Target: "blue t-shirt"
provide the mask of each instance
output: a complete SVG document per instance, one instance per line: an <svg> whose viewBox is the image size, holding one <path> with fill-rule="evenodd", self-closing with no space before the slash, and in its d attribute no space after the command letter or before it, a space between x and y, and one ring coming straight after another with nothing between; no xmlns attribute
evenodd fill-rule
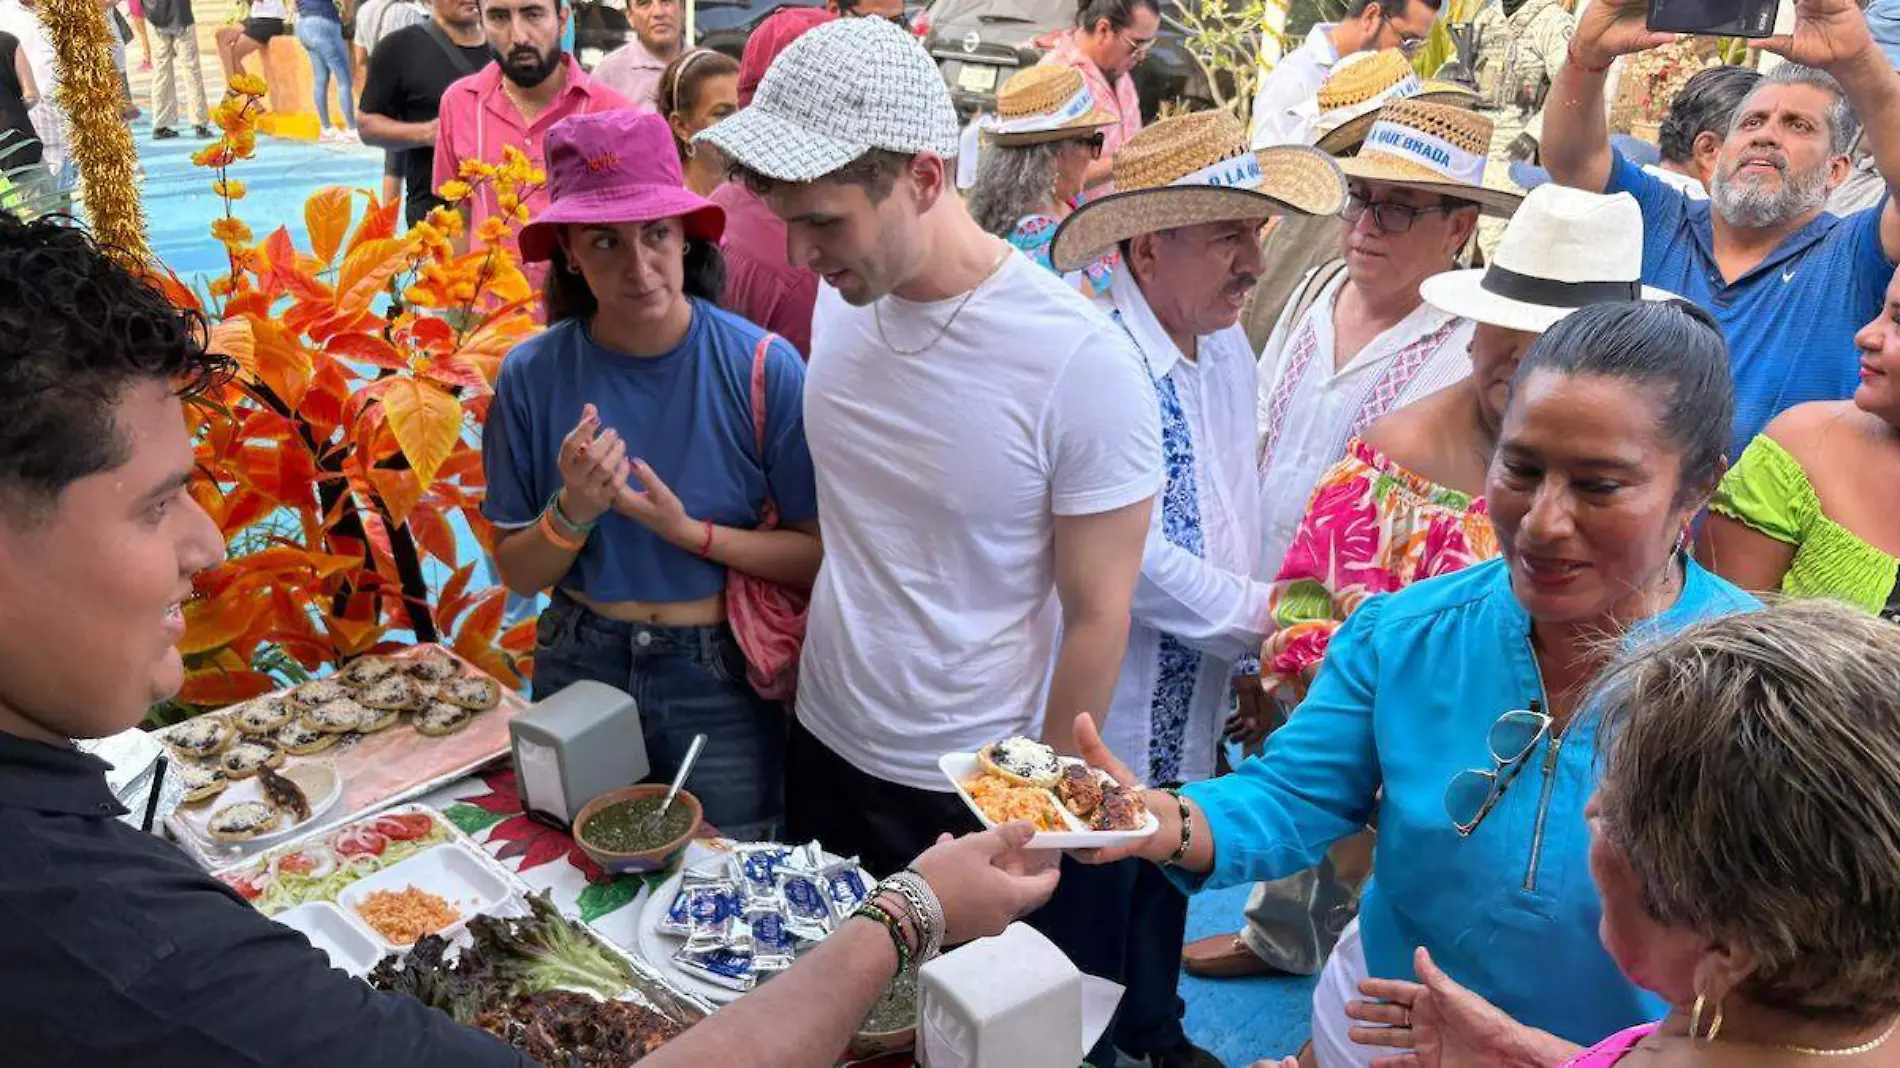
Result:
<svg viewBox="0 0 1900 1068"><path fill-rule="evenodd" d="M562 483L557 464L561 442L579 421L584 404L596 405L603 429L614 429L626 440L629 458L643 458L679 497L688 515L730 527L756 528L768 495L776 502L782 524L808 522L817 515L814 473L802 423L803 362L788 343L777 339L768 348L766 368L766 450L758 455L749 386L754 352L765 330L703 301L693 298L693 322L678 348L657 357L631 357L599 346L580 320L565 320L513 349L502 363L483 437L483 459L488 488L481 512L500 528L518 528L533 523ZM668 544L635 520L609 510L560 584L597 601L683 602L713 596L726 585L725 567Z"/></svg>
<svg viewBox="0 0 1900 1068"><path fill-rule="evenodd" d="M1842 218L1825 212L1786 239L1758 265L1732 283L1725 283L1714 258L1710 202L1693 200L1632 164L1619 153L1615 155L1606 193L1629 192L1639 203L1644 221L1643 283L1668 290L1708 310L1722 326L1730 351L1736 399L1730 457L1736 456L1779 412L1808 401L1845 399L1857 389L1859 356L1852 337L1883 308L1885 290L1895 268L1881 247L1880 222L1885 203Z"/></svg>

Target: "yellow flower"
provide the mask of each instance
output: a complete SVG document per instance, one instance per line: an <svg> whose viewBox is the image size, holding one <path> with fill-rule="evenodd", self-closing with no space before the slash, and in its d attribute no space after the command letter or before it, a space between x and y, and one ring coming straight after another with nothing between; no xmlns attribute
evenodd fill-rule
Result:
<svg viewBox="0 0 1900 1068"><path fill-rule="evenodd" d="M546 180L546 176L544 170L536 169L530 172L527 177L528 184L537 186L545 184Z"/></svg>
<svg viewBox="0 0 1900 1068"><path fill-rule="evenodd" d="M469 197L472 192L472 188L467 182L459 180L451 180L442 184L437 192L443 200L452 203L461 201Z"/></svg>
<svg viewBox="0 0 1900 1068"><path fill-rule="evenodd" d="M223 179L213 183L213 191L219 196L234 200L242 199L247 191L243 182L233 179Z"/></svg>
<svg viewBox="0 0 1900 1068"><path fill-rule="evenodd" d="M427 222L451 239L461 236L465 229L463 217L459 211L444 207L438 207L431 210L426 217Z"/></svg>
<svg viewBox="0 0 1900 1068"><path fill-rule="evenodd" d="M514 222L525 225L530 221L530 213L527 205L523 203L516 206L513 213Z"/></svg>
<svg viewBox="0 0 1900 1068"><path fill-rule="evenodd" d="M227 84L229 89L235 93L250 97L260 97L266 94L268 87L262 77L246 73L241 73L230 79Z"/></svg>
<svg viewBox="0 0 1900 1068"><path fill-rule="evenodd" d="M253 156L256 146L256 137L254 132L247 129L232 132L228 137L232 152L238 159L247 159Z"/></svg>
<svg viewBox="0 0 1900 1068"><path fill-rule="evenodd" d="M210 294L218 297L227 296L233 293L236 287L235 282L229 277L222 277L210 281L207 288Z"/></svg>
<svg viewBox="0 0 1900 1068"><path fill-rule="evenodd" d="M230 217L222 217L212 222L211 233L214 238L227 245L248 244L253 238L252 232L241 220Z"/></svg>
<svg viewBox="0 0 1900 1068"><path fill-rule="evenodd" d="M477 236L484 245L493 245L506 239L507 233L506 221L502 217L492 215L483 220L478 228Z"/></svg>
<svg viewBox="0 0 1900 1068"><path fill-rule="evenodd" d="M489 178L495 174L495 166L479 160L465 160L460 165L458 173L460 178L465 179Z"/></svg>
<svg viewBox="0 0 1900 1068"><path fill-rule="evenodd" d="M242 100L233 98L224 100L212 110L211 118L218 127L228 132L249 128L254 124Z"/></svg>

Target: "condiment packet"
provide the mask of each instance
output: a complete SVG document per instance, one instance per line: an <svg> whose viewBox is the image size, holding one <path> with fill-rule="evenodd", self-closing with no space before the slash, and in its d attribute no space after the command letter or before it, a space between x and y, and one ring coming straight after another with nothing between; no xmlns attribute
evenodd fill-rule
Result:
<svg viewBox="0 0 1900 1068"><path fill-rule="evenodd" d="M740 884L749 900L770 900L778 893L775 880L777 871L794 853L790 847L771 843L747 843L734 847L731 863L734 877Z"/></svg>
<svg viewBox="0 0 1900 1068"><path fill-rule="evenodd" d="M661 928L667 931L672 924L671 933L684 934L695 940L719 942L729 937L731 926L740 919L743 908L743 897L737 885L726 879L689 873L683 877L679 897L669 909Z"/></svg>
<svg viewBox="0 0 1900 1068"><path fill-rule="evenodd" d="M745 920L750 929L753 948L753 963L757 979L761 981L771 975L789 968L794 962L796 949L794 939L787 929L783 915L775 909L748 909Z"/></svg>
<svg viewBox="0 0 1900 1068"><path fill-rule="evenodd" d="M787 931L801 942L819 942L829 934L834 924L831 903L817 876L789 870L778 875L778 889L783 899Z"/></svg>
<svg viewBox="0 0 1900 1068"><path fill-rule="evenodd" d="M847 920L870 894L870 879L858 864L856 858L827 865L818 873L831 907L834 927Z"/></svg>
<svg viewBox="0 0 1900 1068"><path fill-rule="evenodd" d="M675 964L684 972L714 985L742 992L750 990L755 984L757 975L752 954L747 951L721 946L696 948L690 943L674 954Z"/></svg>

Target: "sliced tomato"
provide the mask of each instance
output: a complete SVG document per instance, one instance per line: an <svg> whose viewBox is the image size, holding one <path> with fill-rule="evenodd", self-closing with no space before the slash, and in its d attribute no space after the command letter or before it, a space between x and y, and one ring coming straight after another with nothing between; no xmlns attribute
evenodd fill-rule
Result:
<svg viewBox="0 0 1900 1068"><path fill-rule="evenodd" d="M374 831L393 841L409 841L419 839L429 834L434 828L434 820L423 812L397 815L385 815L375 820L371 825Z"/></svg>
<svg viewBox="0 0 1900 1068"><path fill-rule="evenodd" d="M301 852L286 855L280 858L277 863L277 871L300 875L309 875L317 866L316 860Z"/></svg>
<svg viewBox="0 0 1900 1068"><path fill-rule="evenodd" d="M380 856L387 848L388 838L371 826L361 825L346 829L337 836L334 845L335 850L340 856L349 857L368 855Z"/></svg>
<svg viewBox="0 0 1900 1068"><path fill-rule="evenodd" d="M262 890L246 876L239 874L224 877L226 882L247 901L254 901L262 896Z"/></svg>

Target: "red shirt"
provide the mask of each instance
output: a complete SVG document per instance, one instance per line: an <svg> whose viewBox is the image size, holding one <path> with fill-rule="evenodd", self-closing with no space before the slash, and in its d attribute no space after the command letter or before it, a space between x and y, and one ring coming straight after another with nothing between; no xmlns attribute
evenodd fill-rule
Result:
<svg viewBox="0 0 1900 1068"><path fill-rule="evenodd" d="M530 125L503 91L500 63L494 63L453 83L442 97L434 156L433 181L436 187L459 177L459 168L465 159L501 164L504 148L511 145L523 151L537 169L546 170L544 148L546 132L552 125L569 116L632 107L631 102L612 88L591 79L570 55L562 56L567 80L561 92ZM498 210L492 190L484 187L468 201L471 247L480 247L472 236L485 219ZM524 198L531 216L542 214L549 205L549 190L545 183ZM537 285L545 271L545 265L527 265L528 279Z"/></svg>
<svg viewBox="0 0 1900 1068"><path fill-rule="evenodd" d="M812 269L793 265L787 259L787 227L744 182L728 182L714 191L709 199L727 212L723 252L728 276L721 306L787 339L807 361L810 356L811 326L819 279Z"/></svg>

